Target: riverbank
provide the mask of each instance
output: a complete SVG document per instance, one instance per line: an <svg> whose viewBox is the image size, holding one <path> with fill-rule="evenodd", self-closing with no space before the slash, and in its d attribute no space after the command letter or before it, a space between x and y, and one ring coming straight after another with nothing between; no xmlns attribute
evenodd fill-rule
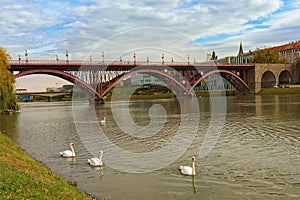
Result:
<svg viewBox="0 0 300 200"><path fill-rule="evenodd" d="M142 100L161 99L170 99L174 98L174 94L170 92L166 93L162 93L146 94L142 94L138 95L134 94L130 96L129 96L130 94L127 95L127 96L124 94L114 94L113 99L116 100L123 100L128 98L129 97L130 97L130 100ZM199 92L195 92L195 94L197 97L202 96L200 97L218 96L223 94L224 92L224 91L203 91ZM226 96L234 96L236 95L236 91L234 90L226 90L225 93ZM105 98L105 101L111 101L112 97L110 95Z"/></svg>
<svg viewBox="0 0 300 200"><path fill-rule="evenodd" d="M90 199L83 194L73 186L69 184L62 178L58 176L51 171L47 168L39 163L27 154L19 147L10 140L7 136L0 132L0 193L1 199L84 199Z"/></svg>
<svg viewBox="0 0 300 200"><path fill-rule="evenodd" d="M258 95L272 95L289 94L300 94L300 87L294 87L292 88L264 88L260 90L257 94Z"/></svg>

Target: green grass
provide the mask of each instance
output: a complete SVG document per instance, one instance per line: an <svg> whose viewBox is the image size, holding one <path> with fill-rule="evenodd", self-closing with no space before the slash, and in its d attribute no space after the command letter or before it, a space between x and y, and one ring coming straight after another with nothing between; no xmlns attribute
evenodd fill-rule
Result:
<svg viewBox="0 0 300 200"><path fill-rule="evenodd" d="M271 95L288 94L300 94L300 87L296 87L294 88L264 88L260 90L257 94L260 95Z"/></svg>
<svg viewBox="0 0 300 200"><path fill-rule="evenodd" d="M206 97L213 96L219 96L224 94L226 93L226 96L234 96L236 95L236 91L234 90L226 90L225 93L223 92L225 91L207 91L195 92L196 96Z"/></svg>
<svg viewBox="0 0 300 200"><path fill-rule="evenodd" d="M67 183L64 179L58 176L51 171L47 168L39 163L27 154L19 147L10 140L7 136L0 132L0 199L90 199L76 188Z"/></svg>
<svg viewBox="0 0 300 200"><path fill-rule="evenodd" d="M141 95L132 95L130 96L130 100L139 100L144 99L142 100L151 99L169 99L174 98L174 97L173 93L160 93L156 94L152 94L154 95L148 94L150 95L145 94ZM127 99L129 95L128 96L124 95L114 95L114 100L122 100ZM111 96L107 96L105 100L106 101L111 101Z"/></svg>
<svg viewBox="0 0 300 200"><path fill-rule="evenodd" d="M137 95L132 95L131 92L132 94L131 88L125 88L114 88L112 91L112 92L114 96L113 98L119 100L127 99L130 95L130 100L139 100L158 99L170 99L174 98L174 94L171 92L164 93L160 92L158 92L154 94L146 94L148 93ZM224 93L224 91L202 91L200 92L195 92L195 95L198 96L206 97L213 96L218 96ZM226 96L234 96L236 95L236 91L234 90L227 90L226 92L225 90ZM109 95L107 95L105 101L111 101L111 96Z"/></svg>

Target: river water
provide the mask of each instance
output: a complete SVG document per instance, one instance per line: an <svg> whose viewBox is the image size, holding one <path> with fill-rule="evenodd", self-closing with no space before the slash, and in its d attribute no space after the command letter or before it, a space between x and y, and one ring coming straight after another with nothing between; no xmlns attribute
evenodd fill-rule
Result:
<svg viewBox="0 0 300 200"><path fill-rule="evenodd" d="M86 102L73 102L22 103L20 113L12 115L0 115L0 128L11 138L25 150L35 158L55 172L76 185L83 192L89 193L98 199L283 199L300 199L300 95L287 95L271 96L239 96L226 98L226 112L221 130L211 151L206 155L201 157L197 156L202 145L212 120L211 105L210 98L199 98L199 112L181 113L179 103L174 100L152 100L124 102L120 101L98 105L90 105ZM162 149L170 143L174 138L182 140L182 145L187 140L191 140L182 153L178 154L176 150L166 150L164 156L146 158L147 166L142 166L141 158L135 160L122 154L108 153L113 146L137 154L148 156L147 153ZM161 127L157 134L144 137L125 133L135 130L121 130L122 123L129 123L130 119L117 123L116 117L125 107L129 107L129 113L131 118L137 126L141 127L145 126L150 130ZM192 155L196 155L196 169L197 175L194 177L181 175L178 169L179 165L190 165ZM90 167L86 159L96 156L100 149L104 150L103 161L104 165L103 169ZM60 157L59 152L69 148L69 142L75 143L76 159L69 159ZM199 121L196 128L193 125L180 129L184 120L193 124L198 117ZM95 139L95 134L99 128L105 136ZM180 130L190 137L175 138ZM159 107L151 110L150 107L158 104L163 105L164 111ZM105 116L105 124L98 123ZM197 134L190 135L195 129ZM109 145L104 144L108 141L112 141Z"/></svg>

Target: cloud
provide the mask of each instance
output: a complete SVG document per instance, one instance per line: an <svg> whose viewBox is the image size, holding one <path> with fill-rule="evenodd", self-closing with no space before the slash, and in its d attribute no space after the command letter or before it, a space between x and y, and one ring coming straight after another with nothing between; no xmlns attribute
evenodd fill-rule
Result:
<svg viewBox="0 0 300 200"><path fill-rule="evenodd" d="M0 45L7 49L14 59L20 54L24 58L24 50L28 49L29 59L55 59L56 53L61 58L65 58L65 50L69 51L70 59L84 59L94 49L102 43L116 35L120 35L130 30L138 30L135 35L131 33L130 38L121 40L126 44L119 44L122 48L129 44L134 48L137 39L151 42L162 49L179 47L184 57L191 52L194 46L187 48L187 44L196 42L209 52L216 51L219 57L237 54L239 43L242 39L245 52L249 49L253 50L258 47L271 46L299 39L297 33L299 33L299 3L291 0L276 0L272 1L264 0L240 0L236 1L218 0L213 1L207 0L167 0L163 1L155 0L136 1L130 0L103 0L99 1L93 0L86 1L80 0L67 0L63 1L57 0L48 1L36 0L17 0L13 1L3 0L0 4L1 11L0 18ZM149 27L153 27L171 30L185 35L190 41L183 40L185 44L178 44L174 33L163 37L160 31L156 34L152 32L147 33L140 30ZM114 51L109 49L97 49L98 53L94 59L100 60L102 51L106 51L106 57L116 58L115 54L109 55L109 51ZM193 55L200 57L198 52ZM158 60L162 56L156 55Z"/></svg>
<svg viewBox="0 0 300 200"><path fill-rule="evenodd" d="M241 0L232 2L223 0L212 1L204 0L200 1L190 0L160 1L156 0L136 1L128 1L122 0L110 1L106 0L100 1L60 1L56 0L52 1L26 1L26 4L22 1L15 0L12 4L8 1L0 3L0 6L6 10L6 14L1 16L0 28L2 29L0 43L14 54L22 52L24 48L37 54L32 56L37 58L41 54L55 54L64 53L66 49L73 53L74 57L82 58L86 54L100 42L116 34L132 29L148 27L159 27L171 29L187 35L191 40L200 41L202 45L210 46L207 42L221 41L226 41L227 38L234 37L238 35L242 38L245 36L251 36L247 31L254 32L265 27L265 20L269 20L270 26L274 24L280 25L272 14L283 8L283 2L278 0L272 1ZM145 39L151 40L154 36L149 36L145 34L138 37L150 37ZM52 48L52 52L49 48L40 47L44 45ZM289 3L288 6L296 6L295 3ZM277 15L285 15L284 12Z"/></svg>

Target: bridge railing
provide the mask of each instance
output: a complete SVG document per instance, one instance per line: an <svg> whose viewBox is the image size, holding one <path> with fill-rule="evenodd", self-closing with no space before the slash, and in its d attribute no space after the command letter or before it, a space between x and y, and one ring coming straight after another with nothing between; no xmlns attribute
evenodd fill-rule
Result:
<svg viewBox="0 0 300 200"><path fill-rule="evenodd" d="M15 66L28 66L28 65L32 66L36 65L53 66L64 66L68 65L72 66L76 65L77 66L207 66L254 66L254 63L237 64L229 63L204 62L176 62L148 61L103 61L105 62L99 61L91 61L73 60L69 61L65 60L27 60L29 61L23 60L9 60L9 64Z"/></svg>

